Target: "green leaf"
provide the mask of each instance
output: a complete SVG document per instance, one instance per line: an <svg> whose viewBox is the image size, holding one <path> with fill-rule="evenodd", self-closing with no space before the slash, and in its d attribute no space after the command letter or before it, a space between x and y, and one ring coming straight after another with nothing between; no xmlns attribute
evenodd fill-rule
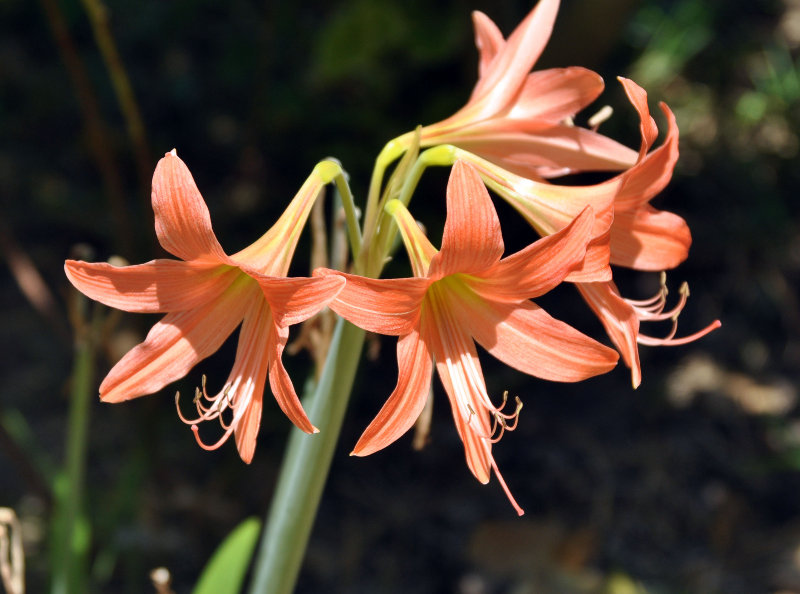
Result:
<svg viewBox="0 0 800 594"><path fill-rule="evenodd" d="M238 594L248 568L260 531L261 523L258 518L252 517L240 523L219 546L204 569L196 586L192 594Z"/></svg>

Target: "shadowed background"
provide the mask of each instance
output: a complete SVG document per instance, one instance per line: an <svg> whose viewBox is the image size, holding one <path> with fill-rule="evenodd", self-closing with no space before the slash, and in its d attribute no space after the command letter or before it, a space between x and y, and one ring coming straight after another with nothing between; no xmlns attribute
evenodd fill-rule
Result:
<svg viewBox="0 0 800 594"><path fill-rule="evenodd" d="M299 592L446 592L705 593L800 592L800 422L797 399L800 341L797 131L800 120L800 4L795 0L563 0L554 35L538 67L584 65L602 74L608 89L580 122L608 103L616 112L600 131L638 147L638 121L614 77L628 75L676 112L681 133L681 156L672 184L652 203L687 218L695 238L689 260L667 277L674 298L683 279L693 288L678 333L689 334L719 317L724 327L687 348L642 349L644 383L634 392L624 367L580 385L555 385L530 378L482 357L490 394L517 393L525 403L519 427L495 448L498 465L527 515L517 520L497 482L482 487L470 476L442 388L437 380L431 441L420 453L411 449L411 436L364 460L346 455L393 387L396 371L394 340L376 340L374 360L364 360L299 584ZM44 591L50 571L49 522L65 452L74 327L99 314L103 327L96 355L95 387L124 352L142 338L157 316L115 314L77 302L62 272L67 256L101 261L117 254L134 264L165 255L155 240L149 200L149 179L159 157L174 147L190 168L209 206L216 233L229 254L249 244L270 226L320 158L335 155L349 172L357 201L363 201L374 157L386 141L418 125L438 121L465 103L477 75L469 11L482 8L507 35L531 8L531 2L422 2L270 2L182 0L105 3L106 26L92 30L92 0L7 0L0 4L0 243L4 262L0 292L0 505L14 508L23 521L30 592ZM290 423L268 396L256 456L246 467L230 443L214 453L203 452L175 415L173 392L191 395L205 373L212 391L220 388L233 363L236 342L232 341L164 393L117 405L90 404L86 489L91 542L88 566L92 592L146 592L149 570L169 567L176 592L188 592L213 549L238 522L267 510ZM445 169L427 172L411 206L438 246L444 215ZM603 332L571 286L539 300L551 312L605 342ZM497 200L509 252L534 240L532 231ZM642 299L656 291L659 275L618 271L623 295ZM284 357L298 391L310 369L309 356ZM309 239L303 238L293 270L308 274ZM408 275L407 264L397 261L389 274ZM645 327L644 331L662 337L669 327Z"/></svg>

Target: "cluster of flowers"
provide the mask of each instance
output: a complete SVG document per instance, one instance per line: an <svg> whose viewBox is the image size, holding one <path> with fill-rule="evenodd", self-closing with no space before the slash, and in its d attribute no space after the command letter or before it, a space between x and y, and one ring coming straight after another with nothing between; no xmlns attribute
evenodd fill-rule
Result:
<svg viewBox="0 0 800 594"><path fill-rule="evenodd" d="M227 256L214 235L207 207L189 171L173 149L157 165L153 179L152 199L157 237L164 248L181 260L161 259L133 266L66 261L67 278L84 294L112 307L133 312L166 313L143 340L117 363L99 387L102 401L117 402L159 391L215 351L241 323L235 363L222 391L214 395L198 391L196 419L182 418L196 433L199 422L218 418L226 431L216 444L201 446L215 449L233 435L242 460L249 463L254 453L267 377L278 404L296 426L309 433L316 431L303 409L281 360L290 327L309 318L326 307L365 330L396 337L399 374L396 388L355 446L354 455L367 455L387 446L410 429L424 409L435 367L448 396L470 470L484 484L493 470L518 511L492 457L492 445L506 428L513 428L520 407L508 414L488 396L475 342L501 361L525 373L548 380L574 382L611 370L621 354L636 387L642 381L637 344L663 345L688 343L717 327L717 321L692 336L676 339L675 328L688 293L683 289L677 307L666 310L666 288L647 301L623 299L612 280L611 264L650 272L673 268L686 258L692 237L683 218L654 208L648 202L667 185L678 156L678 129L672 111L661 103L668 127L663 143L651 151L659 131L648 109L646 92L630 80L619 79L640 118L641 146L636 152L591 129L574 125L573 117L602 93L604 81L594 72L578 67L531 71L551 33L559 0L541 0L507 40L485 14L474 13L480 77L467 104L450 118L391 140L382 154L384 163L426 147L417 162L452 166L446 195L447 215L439 251L431 244L407 209L410 193L391 189L416 183L419 169L371 196L364 216L363 239L351 273L319 268L308 278L287 278L291 258L315 200L341 170L332 160L319 163L276 224L256 242L236 254ZM573 283L601 321L617 351L607 347L553 317L531 301L564 281ZM511 204L542 238L505 259L500 224L487 187ZM414 274L412 278L378 279L390 229L401 234ZM589 186L557 185L553 178L581 171L622 171L604 183ZM640 334L640 321L673 320L673 331L663 339Z"/></svg>

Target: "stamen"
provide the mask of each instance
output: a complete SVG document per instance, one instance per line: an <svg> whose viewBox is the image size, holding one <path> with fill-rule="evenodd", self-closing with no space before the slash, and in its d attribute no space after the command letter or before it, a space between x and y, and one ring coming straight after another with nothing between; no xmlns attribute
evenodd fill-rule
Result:
<svg viewBox="0 0 800 594"><path fill-rule="evenodd" d="M653 297L642 300L625 299L626 302L636 309L642 308L651 311L659 311L663 310L667 296L669 292L666 283L666 274L663 270L660 274L659 290Z"/></svg>
<svg viewBox="0 0 800 594"><path fill-rule="evenodd" d="M485 438L494 443L499 442L503 436L506 430L510 431L514 431L518 425L519 415L523 405L521 399L517 396L515 399L517 404L514 413L510 415L503 414L498 410L493 413L493 421L492 430L489 437ZM507 401L508 391L505 391L503 396L504 406ZM498 425L500 428L499 434L495 436ZM511 419L515 420L511 426L508 422Z"/></svg>
<svg viewBox="0 0 800 594"><path fill-rule="evenodd" d="M176 407L179 418L186 424L194 426L204 421L218 419L223 429L227 429L228 425L222 416L223 412L229 408L233 408L231 384L226 385L220 393L213 397L209 396L206 391L206 379L204 375L201 382L202 390L196 387L193 402L197 410L198 418L191 419L184 416L180 409L179 401L180 397L180 391L176 392L175 399ZM204 399L210 402L209 407L203 404Z"/></svg>
<svg viewBox="0 0 800 594"><path fill-rule="evenodd" d="M613 114L613 108L609 105L605 105L596 113L588 119L588 125L592 130L596 132L600 125L609 119Z"/></svg>
<svg viewBox="0 0 800 594"><path fill-rule="evenodd" d="M703 329L688 336L676 339L673 339L675 327L668 337L664 339L659 339L639 334L636 341L643 345L652 346L680 346L690 343L703 337L721 326L720 320L716 320Z"/></svg>
<svg viewBox="0 0 800 594"><path fill-rule="evenodd" d="M468 418L466 420L466 424L469 424L473 416L477 416L474 410L471 405L468 403L466 404L469 414Z"/></svg>
<svg viewBox="0 0 800 594"><path fill-rule="evenodd" d="M688 344L706 335L721 326L720 320L716 320L703 329L693 334L678 339L674 338L677 332L678 318L686 305L690 294L688 283L683 282L679 290L679 300L677 304L665 312L666 300L668 293L666 285L666 273L661 272L661 287L655 296L644 300L636 300L624 299L628 304L632 306L638 319L644 322L651 322L671 320L672 324L670 332L662 338L658 338L639 333L637 337L637 343L649 346L676 346Z"/></svg>
<svg viewBox="0 0 800 594"><path fill-rule="evenodd" d="M196 423L191 425L196 441L200 447L208 451L217 449L221 446L228 440L247 410L247 406L252 395L252 391L247 391L247 396L244 402L235 407L230 404L232 398L227 395L230 385L223 390L218 397L227 401L226 407L234 408L234 416L229 424L226 424L220 416L219 421L225 432L215 443L209 445L202 441L199 435L199 430Z"/></svg>

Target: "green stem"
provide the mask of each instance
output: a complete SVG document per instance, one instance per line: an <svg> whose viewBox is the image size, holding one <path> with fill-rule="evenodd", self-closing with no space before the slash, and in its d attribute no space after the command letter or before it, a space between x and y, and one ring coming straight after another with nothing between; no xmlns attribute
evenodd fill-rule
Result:
<svg viewBox="0 0 800 594"><path fill-rule="evenodd" d="M413 138L413 131L400 136L388 142L376 159L369 186L364 223L364 237L366 241L370 241L380 215L378 211L382 184L387 167L404 153Z"/></svg>
<svg viewBox="0 0 800 594"><path fill-rule="evenodd" d="M341 198L343 208L345 213L347 229L351 252L355 256L361 253L362 241L354 200L344 170L334 178L335 184Z"/></svg>
<svg viewBox="0 0 800 594"><path fill-rule="evenodd" d="M457 149L451 145L439 145L421 152L406 174L397 199L407 207L426 168L430 166L451 166L457 158ZM392 218L388 216L388 224L382 224L375 242L381 254L392 254L393 248L398 229Z"/></svg>
<svg viewBox="0 0 800 594"><path fill-rule="evenodd" d="M95 339L102 318L96 309L90 323L78 329L75 344L75 356L72 379L66 448L65 470L56 480L55 488L57 505L54 521L54 546L51 552L53 569L52 590L54 594L75 594L86 591L87 585L89 538L89 528L85 515L84 495L86 460L90 409L93 392L95 348Z"/></svg>
<svg viewBox="0 0 800 594"><path fill-rule="evenodd" d="M335 449L360 358L365 335L364 331L339 318L323 371L310 402L305 402L309 417L319 426L320 434L310 436L293 427L278 480L277 487L267 519L267 523L256 559L250 594L290 594L294 589Z"/></svg>

